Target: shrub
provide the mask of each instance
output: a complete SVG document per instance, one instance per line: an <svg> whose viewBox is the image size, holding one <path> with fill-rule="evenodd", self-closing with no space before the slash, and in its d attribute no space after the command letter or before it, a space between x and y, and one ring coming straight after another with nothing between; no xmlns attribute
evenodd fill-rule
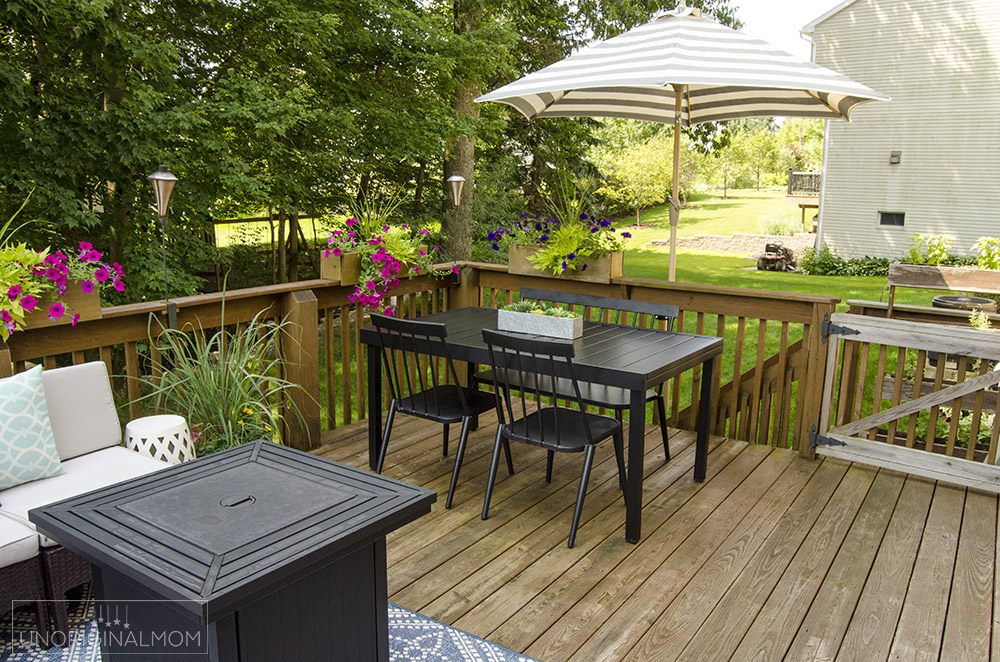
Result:
<svg viewBox="0 0 1000 662"><path fill-rule="evenodd" d="M794 235L797 230L801 227L800 222L794 214L785 209L776 206L771 208L764 214L760 217L758 222L760 230L763 234L774 235L789 236Z"/></svg>
<svg viewBox="0 0 1000 662"><path fill-rule="evenodd" d="M805 273L812 275L838 275L843 268L844 260L837 255L829 246L824 246L818 250L814 248L806 248L798 262L798 268Z"/></svg>
<svg viewBox="0 0 1000 662"><path fill-rule="evenodd" d="M909 239L910 248L905 257L907 262L914 264L924 264L936 266L948 263L949 259L948 245L953 240L942 235L930 235L918 233Z"/></svg>
<svg viewBox="0 0 1000 662"><path fill-rule="evenodd" d="M1000 239L992 237L981 237L973 247L978 256L976 266L982 269L1000 269Z"/></svg>

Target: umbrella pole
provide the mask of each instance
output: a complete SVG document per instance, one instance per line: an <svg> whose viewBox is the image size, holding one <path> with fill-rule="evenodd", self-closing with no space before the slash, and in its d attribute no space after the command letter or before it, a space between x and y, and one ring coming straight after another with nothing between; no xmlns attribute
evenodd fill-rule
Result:
<svg viewBox="0 0 1000 662"><path fill-rule="evenodd" d="M677 232L680 208L679 199L679 167L681 135L682 102L684 86L673 85L675 100L675 114L673 144L672 191L669 209L670 231L670 248L668 280L674 282L676 269L676 254Z"/></svg>

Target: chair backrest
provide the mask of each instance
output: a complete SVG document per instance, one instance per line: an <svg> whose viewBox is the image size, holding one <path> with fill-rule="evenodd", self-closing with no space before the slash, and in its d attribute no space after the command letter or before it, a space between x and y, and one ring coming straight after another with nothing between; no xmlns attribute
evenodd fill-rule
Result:
<svg viewBox="0 0 1000 662"><path fill-rule="evenodd" d="M388 379L392 398L397 400L412 397L414 406L431 414L440 414L442 403L437 387L447 384L458 384L458 378L446 339L447 331L444 324L414 320L399 319L372 313L370 319L379 335L383 362ZM469 407L462 390L458 388L458 396L463 410L469 415ZM437 349L437 356L443 355L443 369L432 349Z"/></svg>
<svg viewBox="0 0 1000 662"><path fill-rule="evenodd" d="M106 366L101 360L42 371L42 377L53 435L60 460L67 460L87 453L121 444L122 434Z"/></svg>
<svg viewBox="0 0 1000 662"><path fill-rule="evenodd" d="M661 328L672 331L673 324L679 313L679 307L675 305L623 299L524 287L520 291L520 298L538 300L584 307L583 313L586 319L629 326L653 328Z"/></svg>
<svg viewBox="0 0 1000 662"><path fill-rule="evenodd" d="M526 424L514 438L538 445L559 445L574 417L580 417L589 444L593 439L573 364L574 348L571 341L557 340L541 340L536 336L483 329L483 337L488 347L497 402L497 409L500 425L509 429L509 424L526 419L531 425ZM535 409L557 408L559 414L550 418L528 417ZM558 391L558 398L576 404L576 409L558 406L553 392ZM572 426L577 432L580 426Z"/></svg>

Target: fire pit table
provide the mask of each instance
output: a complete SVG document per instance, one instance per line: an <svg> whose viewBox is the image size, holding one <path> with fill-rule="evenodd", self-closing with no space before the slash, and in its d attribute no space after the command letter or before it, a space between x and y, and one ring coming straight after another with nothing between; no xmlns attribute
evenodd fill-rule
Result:
<svg viewBox="0 0 1000 662"><path fill-rule="evenodd" d="M181 659L222 661L388 660L387 592L385 535L430 511L436 493L267 442L259 441L30 511L29 517L40 531L91 562L102 653L105 659L150 661L150 655L185 654Z"/></svg>

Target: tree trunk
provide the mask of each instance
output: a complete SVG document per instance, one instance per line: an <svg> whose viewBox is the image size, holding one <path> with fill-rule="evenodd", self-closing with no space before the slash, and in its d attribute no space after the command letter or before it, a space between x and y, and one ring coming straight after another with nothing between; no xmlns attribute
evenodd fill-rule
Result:
<svg viewBox="0 0 1000 662"><path fill-rule="evenodd" d="M450 184L445 182L445 219L444 228L448 238L445 249L452 259L470 259L472 252L472 218L471 199L474 188L475 136L473 129L472 135L459 135L450 145L445 158L445 181L454 171L466 179L459 205L455 206ZM473 101L481 92L478 80L472 73L469 80L460 85L453 101L453 109L470 120L469 124L475 127L480 116L480 107ZM462 35L477 29L481 20L482 12L471 2L456 0L454 4L454 27L456 35Z"/></svg>
<svg viewBox="0 0 1000 662"><path fill-rule="evenodd" d="M288 282L298 281L299 251L300 253L299 238L300 229L297 208L293 208L292 212L289 215L289 267Z"/></svg>
<svg viewBox="0 0 1000 662"><path fill-rule="evenodd" d="M416 177L414 199L415 204L420 205L423 201L423 196L426 174L426 162L422 159L418 161L418 167Z"/></svg>

